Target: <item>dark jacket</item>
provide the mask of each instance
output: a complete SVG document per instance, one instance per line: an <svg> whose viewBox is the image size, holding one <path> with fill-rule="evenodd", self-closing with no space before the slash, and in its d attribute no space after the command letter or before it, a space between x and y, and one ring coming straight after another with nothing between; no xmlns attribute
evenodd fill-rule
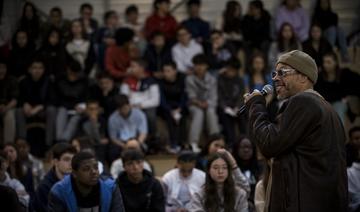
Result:
<svg viewBox="0 0 360 212"><path fill-rule="evenodd" d="M25 208L22 207L19 201L16 191L9 187L2 185L0 185L0 199L1 211L12 212L20 212L25 211Z"/></svg>
<svg viewBox="0 0 360 212"><path fill-rule="evenodd" d="M328 53L333 51L333 47L331 45L325 38L321 38L318 51L315 49L312 44L312 39L309 39L302 43L302 47L304 52L310 55L315 61L318 67L322 65L322 58L324 54Z"/></svg>
<svg viewBox="0 0 360 212"><path fill-rule="evenodd" d="M77 212L78 208L75 194L73 188L70 174L61 181L55 184L52 188L50 192L49 197L48 211L51 212L59 211L64 212L64 211L73 212ZM123 212L124 210L121 195L114 181L110 179L105 180L99 179L100 187L100 212Z"/></svg>
<svg viewBox="0 0 360 212"><path fill-rule="evenodd" d="M147 62L148 63L147 70L153 73L154 72L161 71L163 65L168 62L172 61L171 49L167 46L164 46L162 50L159 52L158 52L153 44L149 44L144 54L144 58Z"/></svg>
<svg viewBox="0 0 360 212"><path fill-rule="evenodd" d="M44 76L40 79L38 81L34 81L30 76L27 76L19 82L19 88L20 94L19 92L18 106L22 106L25 102L33 106L40 105L46 106L52 104L53 100L52 101L53 95L51 95L52 89L52 81L49 77L45 76Z"/></svg>
<svg viewBox="0 0 360 212"><path fill-rule="evenodd" d="M165 212L165 199L163 189L159 181L155 179L149 171L145 170L143 172L144 177L143 181L137 184L132 183L128 178L126 172L121 172L117 180L117 183L120 189L123 199L125 210L131 212Z"/></svg>
<svg viewBox="0 0 360 212"><path fill-rule="evenodd" d="M14 99L17 99L18 97L19 92L17 79L14 77L7 74L3 80L0 80L0 104L7 104Z"/></svg>
<svg viewBox="0 0 360 212"><path fill-rule="evenodd" d="M161 109L166 110L164 111L170 112L175 109L180 108L183 110L185 109L187 101L187 96L185 90L185 75L182 73L178 72L177 75L176 79L174 82L170 82L163 79L160 81L159 86L160 84L161 100L160 105Z"/></svg>
<svg viewBox="0 0 360 212"><path fill-rule="evenodd" d="M55 90L57 97L57 102L56 102L58 106L63 106L67 109L72 109L74 108L76 104L80 103L85 102L88 92L88 88L89 84L88 80L84 77L85 78L79 78L78 80L74 81L69 81L66 76L62 78L61 78L57 81L55 86Z"/></svg>
<svg viewBox="0 0 360 212"><path fill-rule="evenodd" d="M233 108L236 107L240 107L241 104L242 106L243 99L243 95L245 91L245 88L243 80L238 76L237 76L233 78L229 78L223 75L220 75L218 79L218 94L222 94L218 96L219 105L218 103L218 106L222 109L226 108L224 107L229 107Z"/></svg>
<svg viewBox="0 0 360 212"><path fill-rule="evenodd" d="M119 94L119 88L116 86L109 92L107 96L104 95L102 91L98 85L94 85L90 87L89 98L89 99L93 99L99 101L100 106L104 109L103 114L102 114L105 119L109 119L108 118L116 109L115 97Z"/></svg>
<svg viewBox="0 0 360 212"><path fill-rule="evenodd" d="M345 152L345 141L346 137L341 121L329 103L324 100L321 96L311 91L309 92L301 92L289 98L280 109L278 115L276 124L269 121L269 116L265 104L265 98L261 96L256 96L252 98L246 103L246 107L249 112L249 126L252 126L251 133L261 152L267 158L273 158L271 189L269 208L269 212L308 212L313 211L320 212L337 211L342 212L347 210L347 182Z"/></svg>
<svg viewBox="0 0 360 212"><path fill-rule="evenodd" d="M45 176L39 185L35 192L34 196L32 200L32 205L35 211L38 212L45 212L47 211L48 203L48 196L51 189L53 185L59 181L59 180L56 175L55 170L53 167Z"/></svg>
<svg viewBox="0 0 360 212"><path fill-rule="evenodd" d="M56 78L66 73L66 51L63 45L59 44L55 46L53 46L49 44L45 44L39 51L39 55L43 60L45 64L46 75L47 74L57 77Z"/></svg>

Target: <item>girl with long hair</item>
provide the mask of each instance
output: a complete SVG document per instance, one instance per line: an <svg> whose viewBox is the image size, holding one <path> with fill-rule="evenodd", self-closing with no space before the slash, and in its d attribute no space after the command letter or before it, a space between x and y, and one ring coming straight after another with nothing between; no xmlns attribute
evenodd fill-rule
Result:
<svg viewBox="0 0 360 212"><path fill-rule="evenodd" d="M190 212L199 212L203 211L210 212L247 212L248 210L247 194L242 188L237 186L237 177L233 177L233 170L237 171L239 170L233 157L224 149L220 150L209 159L207 166L205 183L201 190L195 194L191 204Z"/></svg>

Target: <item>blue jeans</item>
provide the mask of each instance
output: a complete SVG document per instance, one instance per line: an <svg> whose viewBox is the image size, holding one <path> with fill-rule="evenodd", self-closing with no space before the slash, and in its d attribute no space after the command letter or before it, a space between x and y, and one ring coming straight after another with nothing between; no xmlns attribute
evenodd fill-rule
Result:
<svg viewBox="0 0 360 212"><path fill-rule="evenodd" d="M346 38L343 29L337 26L332 26L330 27L324 31L324 35L327 40L329 41L332 46L335 46L337 41L342 57L348 57L347 46Z"/></svg>

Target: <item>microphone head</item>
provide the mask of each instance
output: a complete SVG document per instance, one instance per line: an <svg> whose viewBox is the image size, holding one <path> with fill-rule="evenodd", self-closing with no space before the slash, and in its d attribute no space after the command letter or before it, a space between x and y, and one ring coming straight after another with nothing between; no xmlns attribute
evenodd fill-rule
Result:
<svg viewBox="0 0 360 212"><path fill-rule="evenodd" d="M269 84L268 84L266 85L262 88L262 89L261 93L266 94L264 95L271 94L273 93L273 86Z"/></svg>

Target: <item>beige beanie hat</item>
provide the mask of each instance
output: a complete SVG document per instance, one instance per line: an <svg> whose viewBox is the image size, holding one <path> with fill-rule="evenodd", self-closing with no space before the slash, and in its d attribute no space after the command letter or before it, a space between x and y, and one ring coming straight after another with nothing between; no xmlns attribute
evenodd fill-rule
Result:
<svg viewBox="0 0 360 212"><path fill-rule="evenodd" d="M318 76L318 71L317 66L313 58L307 54L301 51L297 50L293 50L293 51L283 54L280 56L276 64L276 65L279 63L283 63L290 66L295 69L299 72L305 75L315 84L317 80Z"/></svg>

